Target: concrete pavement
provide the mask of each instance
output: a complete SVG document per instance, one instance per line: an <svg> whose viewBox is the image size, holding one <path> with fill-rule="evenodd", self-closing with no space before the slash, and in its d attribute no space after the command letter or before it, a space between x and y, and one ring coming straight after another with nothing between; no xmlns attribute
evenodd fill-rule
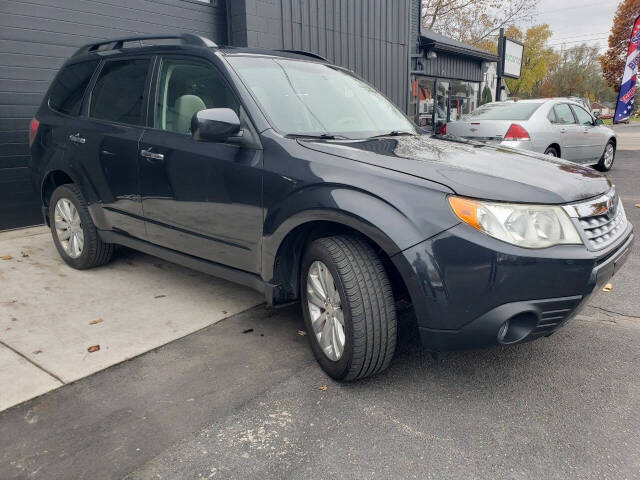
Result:
<svg viewBox="0 0 640 480"><path fill-rule="evenodd" d="M435 359L420 350L410 330L405 329L390 369L377 377L346 386L330 381L313 361L306 338L296 333L303 327L297 307L273 311L257 307L0 414L0 478L182 479L187 478L355 478L640 479L640 304L640 246L637 242L626 266L612 279L613 291L597 293L583 312L555 336L520 346L446 354ZM640 128L620 127L620 149L612 175L623 198L629 219L640 229L640 161L638 151L624 148L640 148ZM182 275L171 271L166 276Z"/></svg>
<svg viewBox="0 0 640 480"><path fill-rule="evenodd" d="M0 357L6 361L0 363L0 410L4 409L138 355L207 326L262 302L260 295L249 289L126 249L120 250L112 263L98 269L77 272L63 263L54 247L49 230L40 228L0 233L0 291ZM97 345L99 350L89 354L88 348Z"/></svg>

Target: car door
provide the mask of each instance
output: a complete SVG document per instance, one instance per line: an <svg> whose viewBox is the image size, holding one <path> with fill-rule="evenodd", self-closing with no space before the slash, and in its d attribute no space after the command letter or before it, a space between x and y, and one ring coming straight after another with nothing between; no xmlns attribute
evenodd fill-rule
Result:
<svg viewBox="0 0 640 480"><path fill-rule="evenodd" d="M573 161L579 161L581 154L579 145L582 139L573 113L569 105L565 103L558 103L552 107L552 115L549 117L561 147L561 154L562 158Z"/></svg>
<svg viewBox="0 0 640 480"><path fill-rule="evenodd" d="M571 105L577 120L580 129L582 133L581 138L581 156L584 161L592 162L598 160L602 155L604 151L605 145L608 139L601 128L595 124L594 118L583 108L577 105Z"/></svg>
<svg viewBox="0 0 640 480"><path fill-rule="evenodd" d="M104 61L97 74L83 108L83 115L70 121L69 135L71 162L76 169L82 172L88 183L87 187L95 193L97 202L89 205L91 209L101 208L103 217L103 227L116 229L135 237L144 238L145 232L138 177L138 145L146 119L146 103L151 59L140 57L110 59Z"/></svg>
<svg viewBox="0 0 640 480"><path fill-rule="evenodd" d="M147 238L152 243L222 264L254 273L259 271L259 246L262 224L262 153L249 138L256 138L248 134L233 141L215 142L197 141L192 138L190 130L192 117L198 111L209 108L231 108L239 114L246 129L249 121L243 114L236 96L220 71L206 60L192 57L164 56L158 59L155 77L155 101L149 127L145 130L140 147L140 175L143 211L147 224Z"/></svg>

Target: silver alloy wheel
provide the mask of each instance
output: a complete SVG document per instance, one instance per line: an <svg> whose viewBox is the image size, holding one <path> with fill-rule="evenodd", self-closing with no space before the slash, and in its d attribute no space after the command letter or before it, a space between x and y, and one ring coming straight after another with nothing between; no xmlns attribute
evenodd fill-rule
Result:
<svg viewBox="0 0 640 480"><path fill-rule="evenodd" d="M307 277L307 302L312 326L321 349L330 360L336 361L340 359L344 351L345 341L345 330L344 313L342 309L340 295L336 287L334 279L326 265L320 261L314 261L310 266Z"/></svg>
<svg viewBox="0 0 640 480"><path fill-rule="evenodd" d="M612 144L608 143L605 149L604 158L604 166L608 169L610 169L613 163L614 159L614 148Z"/></svg>
<svg viewBox="0 0 640 480"><path fill-rule="evenodd" d="M54 215L54 224L57 237L61 245L68 256L75 259L79 257L82 253L84 245L84 235L79 214L75 206L69 199L61 198L56 204Z"/></svg>

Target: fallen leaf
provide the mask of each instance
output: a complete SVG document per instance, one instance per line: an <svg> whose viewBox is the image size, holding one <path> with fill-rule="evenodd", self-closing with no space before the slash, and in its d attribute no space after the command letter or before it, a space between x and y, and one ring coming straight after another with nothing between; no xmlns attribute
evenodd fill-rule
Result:
<svg viewBox="0 0 640 480"><path fill-rule="evenodd" d="M41 351L40 349L35 351L31 353L35 354L33 355L37 355L41 353L42 353L42 349Z"/></svg>
<svg viewBox="0 0 640 480"><path fill-rule="evenodd" d="M302 336L306 336L307 334L307 332L302 330L298 330L298 335Z"/></svg>
<svg viewBox="0 0 640 480"><path fill-rule="evenodd" d="M89 325L93 325L98 324L103 322L103 319L101 318L99 318L97 319L90 322L89 321Z"/></svg>
<svg viewBox="0 0 640 480"><path fill-rule="evenodd" d="M244 334L253 332L255 330L252 328L248 329L247 329L242 332Z"/></svg>
<svg viewBox="0 0 640 480"><path fill-rule="evenodd" d="M634 207L640 208L640 203L638 203L634 205L636 206Z"/></svg>
<svg viewBox="0 0 640 480"><path fill-rule="evenodd" d="M226 310L222 310L222 314L225 314L226 316L227 312Z"/></svg>
<svg viewBox="0 0 640 480"><path fill-rule="evenodd" d="M93 353L100 350L100 346L98 345L95 345L88 347L88 349L87 349L89 353Z"/></svg>
<svg viewBox="0 0 640 480"><path fill-rule="evenodd" d="M608 283L603 287L602 291L607 292L611 291L613 287L614 286L610 283Z"/></svg>
<svg viewBox="0 0 640 480"><path fill-rule="evenodd" d="M10 255L5 255L1 257L0 257L1 259L6 261L7 260L11 260L13 257Z"/></svg>
<svg viewBox="0 0 640 480"><path fill-rule="evenodd" d="M154 296L155 299L164 298L167 296L163 294L159 295Z"/></svg>
<svg viewBox="0 0 640 480"><path fill-rule="evenodd" d="M24 251L21 251L21 256L24 258L29 257L29 254Z"/></svg>
<svg viewBox="0 0 640 480"><path fill-rule="evenodd" d="M323 385L317 388L322 391L326 391L328 390L328 386L327 385Z"/></svg>

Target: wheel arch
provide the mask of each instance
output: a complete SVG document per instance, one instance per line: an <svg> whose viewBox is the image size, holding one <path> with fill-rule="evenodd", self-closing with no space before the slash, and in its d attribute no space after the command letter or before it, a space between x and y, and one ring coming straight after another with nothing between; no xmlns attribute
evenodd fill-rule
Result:
<svg viewBox="0 0 640 480"><path fill-rule="evenodd" d="M562 156L562 151L561 147L559 143L554 142L547 146L548 147L544 150L548 150L550 148L554 148L558 154L558 157L561 158Z"/></svg>

